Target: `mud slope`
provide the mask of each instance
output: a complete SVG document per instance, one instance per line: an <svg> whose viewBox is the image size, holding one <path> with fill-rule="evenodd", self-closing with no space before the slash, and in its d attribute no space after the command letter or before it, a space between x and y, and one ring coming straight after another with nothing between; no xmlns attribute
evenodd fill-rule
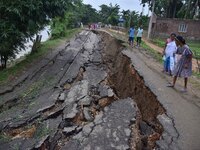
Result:
<svg viewBox="0 0 200 150"><path fill-rule="evenodd" d="M5 87L0 87L0 149L33 149L48 149L52 150L61 149L65 150L100 149L104 150L117 149L121 150L132 149L150 149L162 147L172 148L176 147L175 141L176 139L176 132L165 132L165 129L157 118L161 118L160 121L168 119L170 129L173 130L173 122L165 115L165 111L158 101L153 93L145 84L143 78L131 64L130 59L120 52L125 49L122 45L122 43L111 36L108 33L102 32L83 31L69 42L62 46L62 48L54 51L48 55L34 66L28 70L16 81Z"/></svg>

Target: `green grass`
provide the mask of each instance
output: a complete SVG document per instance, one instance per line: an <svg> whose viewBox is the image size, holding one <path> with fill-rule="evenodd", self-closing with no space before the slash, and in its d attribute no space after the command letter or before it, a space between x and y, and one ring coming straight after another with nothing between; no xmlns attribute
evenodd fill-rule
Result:
<svg viewBox="0 0 200 150"><path fill-rule="evenodd" d="M150 56L151 54L153 58L154 58L161 63L162 63L162 58L160 54L156 51L150 47L144 42L142 40L141 46L143 46L141 47L145 49L149 52Z"/></svg>
<svg viewBox="0 0 200 150"><path fill-rule="evenodd" d="M11 139L12 138L8 136L3 133L0 133L0 141L3 142L9 142Z"/></svg>
<svg viewBox="0 0 200 150"><path fill-rule="evenodd" d="M189 44L188 44L190 48L193 52L194 54L194 58L198 60L199 60L200 63L200 42L196 43L198 42L189 42Z"/></svg>
<svg viewBox="0 0 200 150"><path fill-rule="evenodd" d="M40 122L43 120L38 120L37 125L37 129L35 133L34 134L34 138L38 139L42 139L41 138L46 136L52 133L52 131L49 127L47 123L48 122Z"/></svg>
<svg viewBox="0 0 200 150"><path fill-rule="evenodd" d="M195 51L200 52L200 42L198 41L186 41L186 42L189 46L191 50ZM158 46L162 48L166 45L165 44L166 40L165 39L161 39L160 37L160 39L156 38L151 40L153 41L152 42Z"/></svg>
<svg viewBox="0 0 200 150"><path fill-rule="evenodd" d="M48 87L53 85L53 82L51 82L55 79L52 77L46 77L45 79L37 81L38 82L34 82L31 86L30 84L30 87L26 87L28 88L20 95L20 99L22 100L29 99L33 99L39 96L39 94L43 87Z"/></svg>
<svg viewBox="0 0 200 150"><path fill-rule="evenodd" d="M62 38L56 39L51 39L41 44L40 48L39 48L37 53L30 54L26 56L26 58L12 67L4 70L0 71L0 85L4 84L15 77L16 75L20 73L35 61L39 59L46 54L51 50L52 50L58 46L63 43L68 39L69 39L75 34L79 32L80 32L81 29L74 29L66 31L66 36Z"/></svg>
<svg viewBox="0 0 200 150"><path fill-rule="evenodd" d="M194 58L199 60L200 63L200 42L198 41L191 41L190 40L186 41L186 42L192 51L194 52L194 57L193 55ZM157 39L153 39L152 42L158 46L163 48L165 45L165 40L164 39L160 39L156 38ZM195 72L192 74L199 78L200 77L200 73L199 72L195 73Z"/></svg>
<svg viewBox="0 0 200 150"><path fill-rule="evenodd" d="M157 39L153 39L152 42L156 45L162 48L164 48L166 41L167 40L161 39L155 38Z"/></svg>

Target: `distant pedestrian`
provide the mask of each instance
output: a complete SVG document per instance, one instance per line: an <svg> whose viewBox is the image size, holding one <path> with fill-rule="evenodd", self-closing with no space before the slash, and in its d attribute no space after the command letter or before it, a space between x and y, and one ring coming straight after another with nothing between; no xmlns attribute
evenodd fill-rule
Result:
<svg viewBox="0 0 200 150"><path fill-rule="evenodd" d="M170 74L168 75L172 75L172 72L174 68L175 62L175 54L177 50L177 47L175 41L176 34L175 33L171 33L170 38L167 39L163 54L164 54L164 72L166 72Z"/></svg>
<svg viewBox="0 0 200 150"><path fill-rule="evenodd" d="M137 31L137 47L140 47L142 37L143 33L143 31L142 26L140 26Z"/></svg>
<svg viewBox="0 0 200 150"><path fill-rule="evenodd" d="M83 27L83 23L81 21L80 26L82 29Z"/></svg>
<svg viewBox="0 0 200 150"><path fill-rule="evenodd" d="M177 36L175 39L177 46L180 46L181 47L183 51L179 61L177 63L173 72L174 77L173 79L173 83L168 85L168 87L174 87L177 79L177 77L183 77L184 79L184 90L183 88L182 92L186 92L187 91L187 87L188 77L190 77L192 74L192 58L193 52L192 52L182 36Z"/></svg>
<svg viewBox="0 0 200 150"><path fill-rule="evenodd" d="M134 34L135 30L134 27L131 27L129 30L129 46L130 44L133 48L134 44Z"/></svg>

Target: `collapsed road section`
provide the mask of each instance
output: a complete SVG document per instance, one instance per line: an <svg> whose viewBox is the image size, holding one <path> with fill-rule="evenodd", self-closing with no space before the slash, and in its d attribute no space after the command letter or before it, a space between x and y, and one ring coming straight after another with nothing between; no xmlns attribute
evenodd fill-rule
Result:
<svg viewBox="0 0 200 150"><path fill-rule="evenodd" d="M142 77L132 65L129 58L121 52L126 49L122 44L122 42L114 38L109 34L105 32L94 32L85 30L78 34L72 39L59 49L56 50L46 56L9 85L0 88L0 149L32 149L46 149L55 150L59 149L82 150L92 150L96 149L101 150L120 149L118 150L137 149L152 149L156 148L165 149L178 149L176 146L176 139L178 135L173 125L173 121L165 115L165 110L157 100L151 89L147 87ZM167 125L167 131L164 129Z"/></svg>

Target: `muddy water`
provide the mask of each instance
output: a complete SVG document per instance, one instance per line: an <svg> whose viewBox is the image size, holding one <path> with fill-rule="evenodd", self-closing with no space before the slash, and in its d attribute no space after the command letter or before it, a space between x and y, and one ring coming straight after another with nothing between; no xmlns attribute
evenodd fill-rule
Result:
<svg viewBox="0 0 200 150"><path fill-rule="evenodd" d="M0 145L0 149L65 149L70 147L71 150L86 149L152 149L156 146L156 142L160 137L163 131L162 127L157 119L157 116L164 113L165 111L156 99L156 97L145 84L143 79L134 68L131 64L130 59L120 52L126 48L122 46L122 41L117 40L105 32L99 32L83 31L60 49L50 54L43 60L33 67L29 70L15 82L10 83L9 86L0 88L0 126L1 132Z"/></svg>

